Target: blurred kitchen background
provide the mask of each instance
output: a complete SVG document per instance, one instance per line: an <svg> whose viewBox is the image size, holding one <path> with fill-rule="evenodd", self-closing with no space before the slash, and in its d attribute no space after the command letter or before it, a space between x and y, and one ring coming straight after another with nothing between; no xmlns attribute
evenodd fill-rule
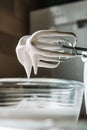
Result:
<svg viewBox="0 0 87 130"><path fill-rule="evenodd" d="M43 29L51 29L61 31L68 31L73 32L77 34L78 41L77 46L87 47L87 1L85 0L0 0L0 78L15 77L26 77L26 75L23 66L21 66L17 59L15 51L15 48L20 38L25 35L29 35L38 30ZM66 61L65 63L61 63L59 67L55 69L49 69L39 68L38 74L39 75L35 76L34 75L32 70L32 75L31 77L52 77L70 79L81 81L83 81L83 69L84 65L79 57L74 59L71 59ZM85 117L84 112L85 114L84 106L82 109L83 116Z"/></svg>
<svg viewBox="0 0 87 130"><path fill-rule="evenodd" d="M6 77L25 77L26 75L24 69L20 64L17 59L15 52L15 48L17 44L19 39L24 35L29 35L36 31L36 30L43 29L51 29L63 31L73 31L78 34L80 38L78 38L80 44L81 43L85 48L86 44L86 36L84 39L84 34L86 34L86 29L87 7L87 3L86 1L68 0L22 0L0 0L0 76L1 78ZM56 69L50 70L52 69L45 69L39 68L38 75L36 76L45 77L54 77L72 79L79 80L83 81L83 64L80 59L77 59L73 61L72 60L68 61L68 60L63 64L62 64ZM33 72L32 70L32 75L34 78ZM80 32L82 33L80 35L79 31ZM60 26L63 25L65 26ZM85 32L82 31L84 30ZM85 42L85 47L84 45Z"/></svg>

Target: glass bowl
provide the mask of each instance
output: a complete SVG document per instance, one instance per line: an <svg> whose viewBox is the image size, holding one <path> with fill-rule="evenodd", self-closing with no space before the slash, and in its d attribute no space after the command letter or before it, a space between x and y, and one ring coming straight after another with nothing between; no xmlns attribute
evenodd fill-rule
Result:
<svg viewBox="0 0 87 130"><path fill-rule="evenodd" d="M29 128L31 125L29 124L32 124L33 128L34 126L41 127L52 126L53 122L57 123L66 121L77 122L80 112L82 102L84 86L83 83L76 81L60 79L46 78L33 78L29 79L25 78L3 78L5 79L0 79L0 121L4 121L4 126L6 123L9 127L11 125L15 127L25 127ZM15 120L16 124L12 122L14 122ZM27 125L24 125L24 123L26 124L27 122ZM34 124L31 123L33 123L34 121ZM36 126L35 124L36 121ZM2 124L1 122L0 125ZM21 126L20 124L21 122Z"/></svg>

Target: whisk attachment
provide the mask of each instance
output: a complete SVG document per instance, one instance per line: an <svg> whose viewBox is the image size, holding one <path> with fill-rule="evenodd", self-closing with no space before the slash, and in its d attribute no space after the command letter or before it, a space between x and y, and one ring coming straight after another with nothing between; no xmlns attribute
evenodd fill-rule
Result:
<svg viewBox="0 0 87 130"><path fill-rule="evenodd" d="M36 32L31 35L29 35L25 36L20 39L16 48L16 51L17 57L19 61L24 67L27 74L28 78L30 77L32 66L34 70L35 75L36 73L37 75L38 67L49 68L56 68L61 63L59 62L64 62L66 59L73 58L77 56L87 56L82 54L83 51L87 49L76 47L77 39L76 35L74 33L68 32L63 32L48 30L41 30Z"/></svg>

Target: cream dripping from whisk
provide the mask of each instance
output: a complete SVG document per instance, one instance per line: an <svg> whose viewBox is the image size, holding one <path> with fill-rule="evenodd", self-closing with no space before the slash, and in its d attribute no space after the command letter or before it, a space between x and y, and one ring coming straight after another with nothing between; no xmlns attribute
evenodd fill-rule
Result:
<svg viewBox="0 0 87 130"><path fill-rule="evenodd" d="M65 42L67 41L62 38L66 36L71 37L73 37L72 33L67 33L55 31L43 30L45 31L41 30L43 31L38 31L33 34L30 36L25 36L20 39L16 48L16 51L17 57L19 61L24 67L28 78L30 78L30 76L32 68L33 67L35 75L36 73L37 75L38 67L49 68L54 68L58 67L59 63L63 61L61 58L65 58L64 59L75 57L73 56L75 55L64 52L64 50L61 46L60 42L63 43L61 42Z"/></svg>

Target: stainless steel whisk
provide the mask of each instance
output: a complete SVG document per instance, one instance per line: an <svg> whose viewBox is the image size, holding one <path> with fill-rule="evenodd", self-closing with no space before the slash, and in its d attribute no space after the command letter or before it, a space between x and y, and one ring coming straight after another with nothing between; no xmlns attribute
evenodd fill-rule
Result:
<svg viewBox="0 0 87 130"><path fill-rule="evenodd" d="M64 54L64 57L61 58L60 56L60 59L64 59L65 58L66 60L67 56L66 54L74 55L74 57L82 57L86 58L87 56L87 48L80 47L76 46L77 42L77 37L74 33L70 32L64 32L54 31L57 32L52 35L49 30L48 33L48 34L44 36L43 34L40 38L41 39L37 39L39 40L37 41L42 43L43 40L45 44L45 41L47 45L50 44L48 45L53 44L55 44L53 45L57 44L57 48L56 48L50 51L59 52L62 54ZM67 57L70 58L74 58L72 57Z"/></svg>
<svg viewBox="0 0 87 130"><path fill-rule="evenodd" d="M37 75L38 67L49 68L54 68L58 67L59 63L64 61L70 58L80 57L84 59L81 59L85 61L86 58L84 57L87 57L87 48L77 47L76 48L77 39L76 35L74 33L70 32L62 32L50 30L40 30L30 35L25 36L20 39L16 48L16 52L19 62L23 65L28 76L29 79L31 72L33 66L34 71L35 75L36 73Z"/></svg>

